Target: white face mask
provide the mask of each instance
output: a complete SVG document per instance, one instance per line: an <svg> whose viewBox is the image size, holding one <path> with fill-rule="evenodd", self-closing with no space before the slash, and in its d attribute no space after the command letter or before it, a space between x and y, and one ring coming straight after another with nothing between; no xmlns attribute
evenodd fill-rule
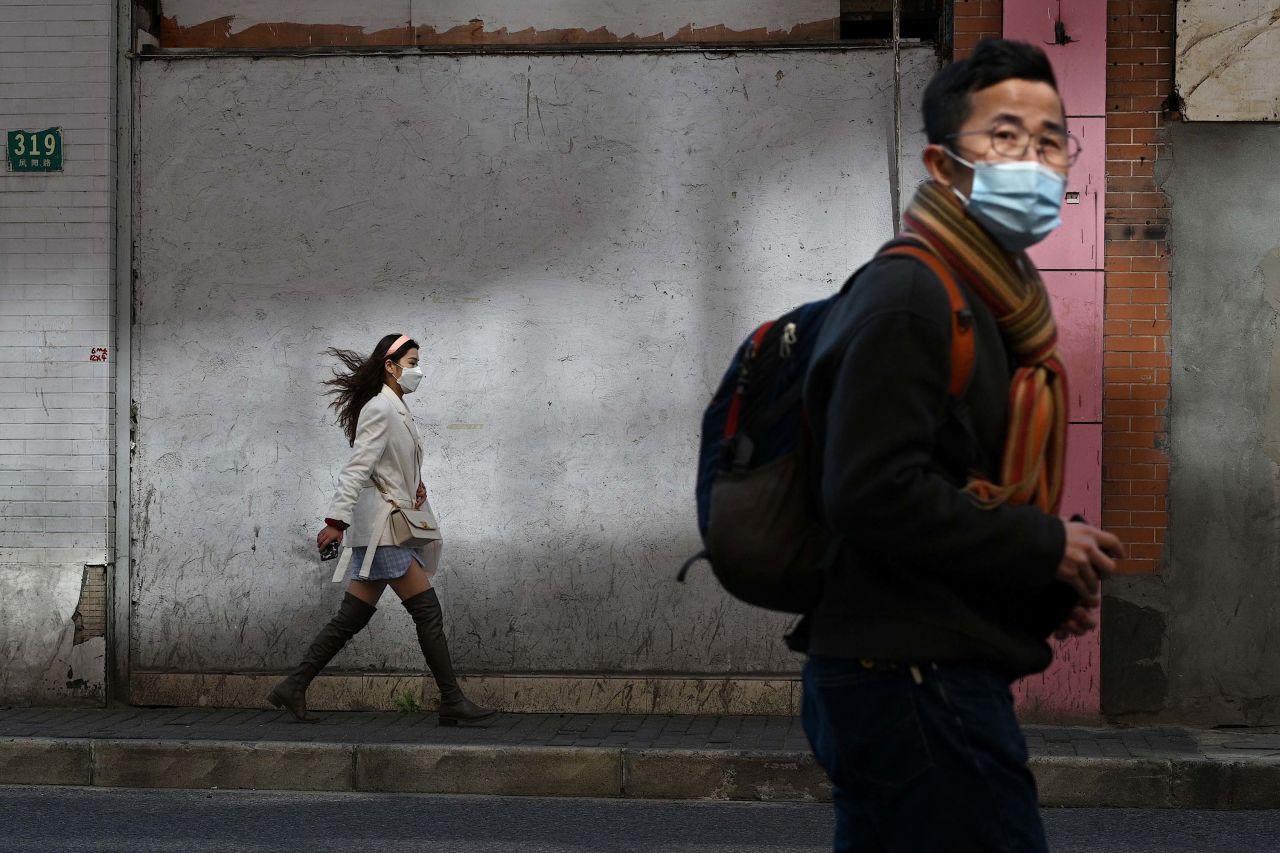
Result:
<svg viewBox="0 0 1280 853"><path fill-rule="evenodd" d="M403 393L408 394L414 392L423 378L423 373L419 366L405 368L397 381Z"/></svg>

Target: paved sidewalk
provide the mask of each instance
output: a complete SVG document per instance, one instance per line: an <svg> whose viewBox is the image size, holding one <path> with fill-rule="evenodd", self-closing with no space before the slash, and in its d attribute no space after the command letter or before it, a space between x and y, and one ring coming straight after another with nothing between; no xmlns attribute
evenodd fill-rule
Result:
<svg viewBox="0 0 1280 853"><path fill-rule="evenodd" d="M214 740L305 742L572 747L615 747L635 749L723 749L807 752L808 746L798 720L792 717L742 716L544 714L505 714L482 726L439 727L434 713L364 712L312 712L318 722L300 725L285 711L217 709L131 709L119 710L0 710L0 738L19 737Z"/></svg>
<svg viewBox="0 0 1280 853"><path fill-rule="evenodd" d="M614 746L633 749L756 750L779 752L808 752L808 745L798 718L777 716L721 716L586 714L503 714L491 723L475 727L442 728L432 713L366 712L312 712L318 722L300 725L284 711L179 708L175 709L130 708L119 710L0 709L0 737L216 740L294 742L446 744L576 747ZM1196 734L1181 728L1101 728L1025 726L1028 748L1032 755L1125 758L1167 758L1199 755L1203 750ZM1269 730L1261 734L1200 733L1210 746L1223 739L1239 743L1232 747L1280 755L1280 736Z"/></svg>
<svg viewBox="0 0 1280 853"><path fill-rule="evenodd" d="M285 711L132 708L118 710L0 709L0 784L85 784L130 787L216 787L674 798L809 800L829 798L829 785L811 759L800 723L795 717L547 714L505 714L484 727L439 728L434 713L316 712L316 724L297 724ZM1045 805L1231 808L1280 808L1280 732L1274 729L1198 731L1170 727L1110 728L1027 726L1025 734Z"/></svg>

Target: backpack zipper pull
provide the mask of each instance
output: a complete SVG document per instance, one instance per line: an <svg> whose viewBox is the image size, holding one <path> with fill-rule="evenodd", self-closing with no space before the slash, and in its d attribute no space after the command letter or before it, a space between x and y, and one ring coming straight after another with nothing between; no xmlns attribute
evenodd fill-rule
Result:
<svg viewBox="0 0 1280 853"><path fill-rule="evenodd" d="M787 324L783 331L780 344L780 354L782 358L789 358L798 339L796 323L792 322Z"/></svg>

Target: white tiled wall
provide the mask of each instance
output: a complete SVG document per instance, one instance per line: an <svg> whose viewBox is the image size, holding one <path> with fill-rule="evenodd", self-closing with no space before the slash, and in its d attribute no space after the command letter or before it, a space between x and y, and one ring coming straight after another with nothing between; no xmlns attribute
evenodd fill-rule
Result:
<svg viewBox="0 0 1280 853"><path fill-rule="evenodd" d="M103 672L79 672L69 679L67 669L94 667L89 650L71 647L71 618L77 604L84 565L107 562L113 516L111 434L114 353L111 349L112 309L113 18L114 2L59 2L55 0L3 0L0 4L0 132L62 127L65 172L46 175L12 173L0 165L0 701L49 700L69 692L68 682L81 680L100 689ZM106 348L106 361L91 361L92 351Z"/></svg>

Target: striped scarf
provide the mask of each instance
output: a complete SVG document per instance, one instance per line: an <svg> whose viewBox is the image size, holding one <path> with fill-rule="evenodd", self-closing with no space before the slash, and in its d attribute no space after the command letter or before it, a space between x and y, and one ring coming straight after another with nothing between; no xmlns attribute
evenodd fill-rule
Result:
<svg viewBox="0 0 1280 853"><path fill-rule="evenodd" d="M1004 504L1033 504L1047 512L1056 513L1061 499L1066 450L1068 389L1066 372L1057 345L1057 330L1052 314L1048 293L1036 269L1025 253L1011 254L1000 247L966 212L950 190L929 182L922 185L904 215L906 230L919 237L967 283L994 315L1005 344L1017 361L1009 393L1009 423L998 484L974 477L965 489L981 507L991 508Z"/></svg>

